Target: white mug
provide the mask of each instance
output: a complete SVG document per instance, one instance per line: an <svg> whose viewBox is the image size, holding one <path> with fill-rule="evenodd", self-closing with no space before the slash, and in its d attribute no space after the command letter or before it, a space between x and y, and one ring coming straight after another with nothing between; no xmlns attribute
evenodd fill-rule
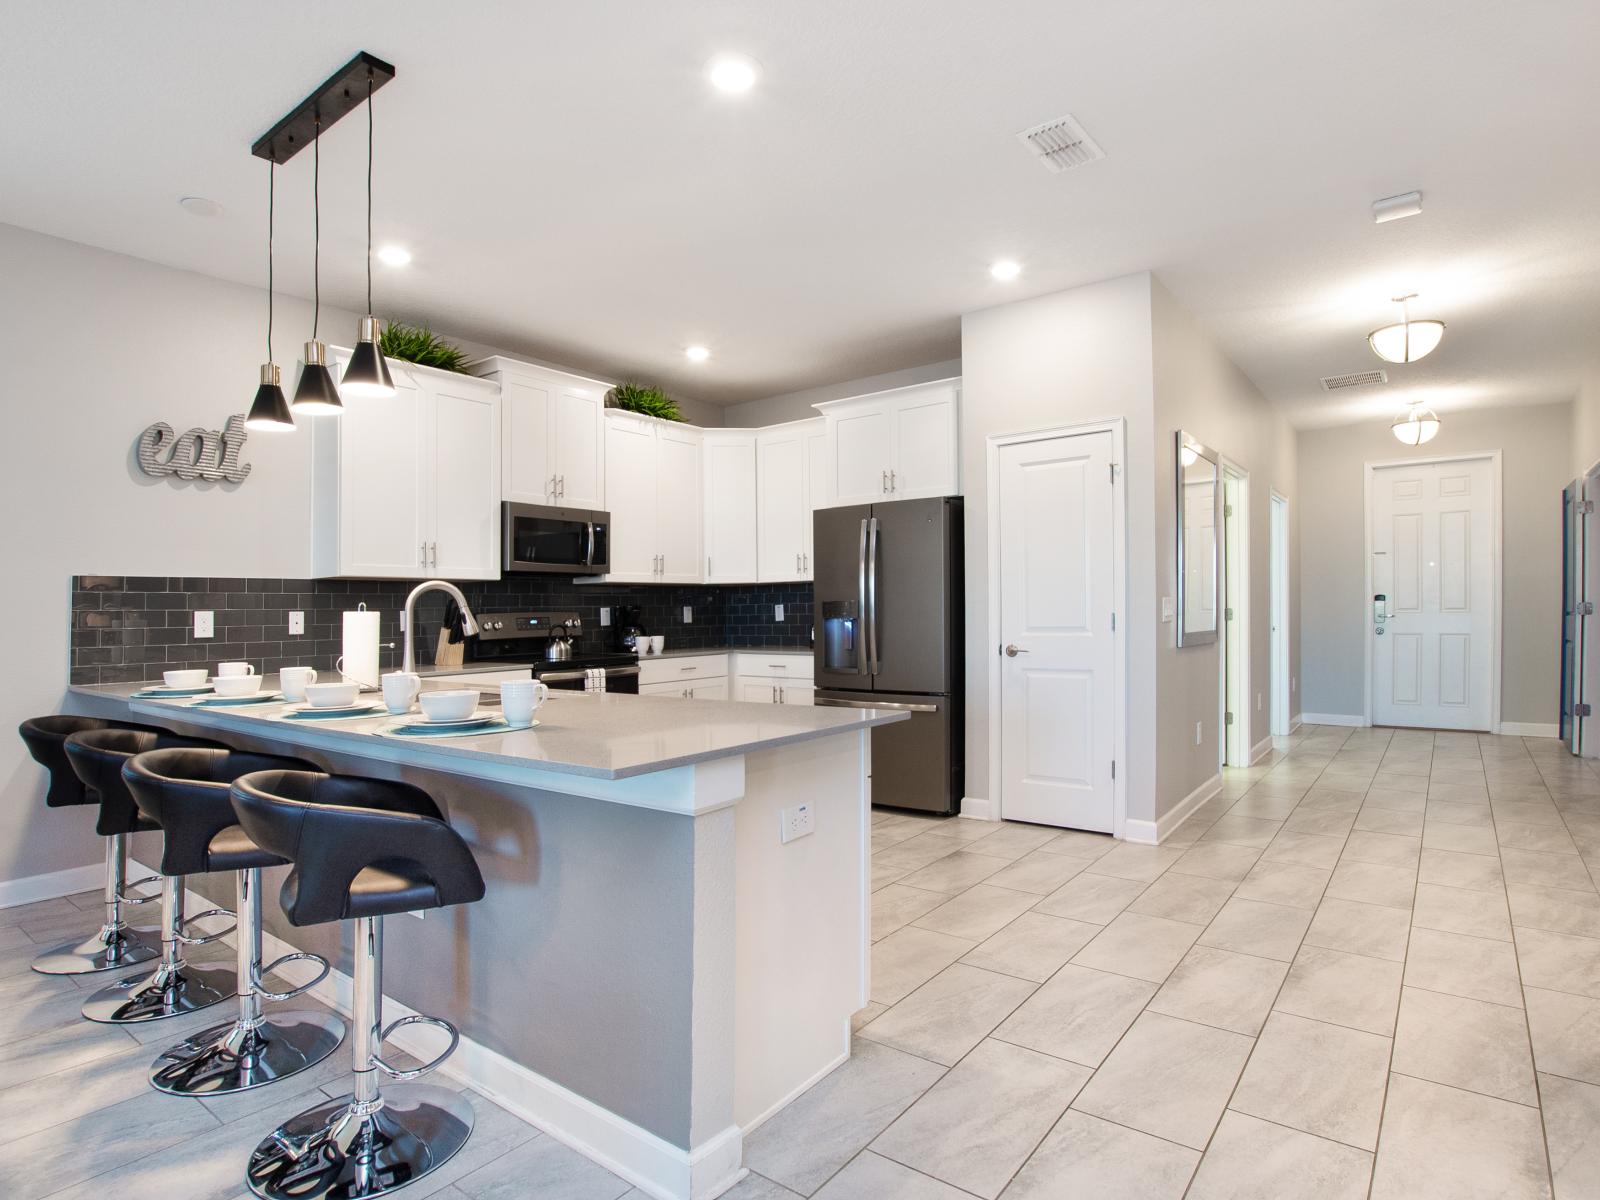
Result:
<svg viewBox="0 0 1600 1200"><path fill-rule="evenodd" d="M502 715L511 728L529 728L533 724L534 715L550 694L549 686L541 681L528 679L504 681L500 685L500 694Z"/></svg>
<svg viewBox="0 0 1600 1200"><path fill-rule="evenodd" d="M664 635L652 635L650 638L650 653L653 655L660 655L664 649Z"/></svg>
<svg viewBox="0 0 1600 1200"><path fill-rule="evenodd" d="M247 662L225 662L218 664L217 673L218 677L232 677L254 675L256 671L255 667Z"/></svg>
<svg viewBox="0 0 1600 1200"><path fill-rule="evenodd" d="M303 703L306 699L306 687L317 682L319 673L313 668L305 666L291 666L282 668L279 672L279 686L286 700Z"/></svg>
<svg viewBox="0 0 1600 1200"><path fill-rule="evenodd" d="M421 691L421 679L416 673L394 672L385 674L380 678L384 703L389 713L397 715L409 712Z"/></svg>

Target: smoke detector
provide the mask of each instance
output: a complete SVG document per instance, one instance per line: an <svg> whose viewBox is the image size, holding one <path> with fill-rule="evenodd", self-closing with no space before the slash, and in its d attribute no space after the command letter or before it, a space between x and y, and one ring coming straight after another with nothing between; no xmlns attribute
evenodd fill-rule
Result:
<svg viewBox="0 0 1600 1200"><path fill-rule="evenodd" d="M1049 171L1057 173L1104 158L1106 154L1093 140L1074 117L1069 114L1020 132L1016 136Z"/></svg>
<svg viewBox="0 0 1600 1200"><path fill-rule="evenodd" d="M1324 390L1329 391L1387 383L1386 370L1375 369L1331 376L1322 377L1320 381Z"/></svg>

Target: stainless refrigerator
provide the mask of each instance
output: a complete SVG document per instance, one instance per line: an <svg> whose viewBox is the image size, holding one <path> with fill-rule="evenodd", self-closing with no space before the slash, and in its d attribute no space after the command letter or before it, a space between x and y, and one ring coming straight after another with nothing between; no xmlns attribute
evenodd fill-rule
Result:
<svg viewBox="0 0 1600 1200"><path fill-rule="evenodd" d="M824 509L814 513L815 593L815 704L822 706L900 709L911 719L874 729L872 737L872 804L950 814L958 812L964 790L963 655L963 517L960 497L943 497Z"/></svg>

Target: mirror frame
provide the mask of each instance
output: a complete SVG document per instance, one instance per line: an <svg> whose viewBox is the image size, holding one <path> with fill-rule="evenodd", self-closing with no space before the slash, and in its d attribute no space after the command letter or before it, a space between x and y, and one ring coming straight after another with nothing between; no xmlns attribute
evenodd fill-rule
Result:
<svg viewBox="0 0 1600 1200"><path fill-rule="evenodd" d="M1222 505L1223 490L1220 454L1181 429L1175 433L1174 466L1176 524L1176 643L1178 647L1211 645L1218 640L1220 623L1221 551L1223 523ZM1216 472L1212 578L1213 607L1220 618L1210 631L1185 632L1185 615L1187 602L1185 537L1184 468L1183 454L1186 449L1212 464Z"/></svg>

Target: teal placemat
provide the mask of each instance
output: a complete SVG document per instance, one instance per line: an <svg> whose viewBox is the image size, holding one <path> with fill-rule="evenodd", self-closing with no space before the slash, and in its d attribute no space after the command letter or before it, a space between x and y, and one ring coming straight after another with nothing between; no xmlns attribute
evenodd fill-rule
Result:
<svg viewBox="0 0 1600 1200"><path fill-rule="evenodd" d="M382 735L403 740L429 740L506 732L510 728L503 718L496 717L486 724L469 728L449 730L433 730L417 725L396 725L385 728L379 731Z"/></svg>

